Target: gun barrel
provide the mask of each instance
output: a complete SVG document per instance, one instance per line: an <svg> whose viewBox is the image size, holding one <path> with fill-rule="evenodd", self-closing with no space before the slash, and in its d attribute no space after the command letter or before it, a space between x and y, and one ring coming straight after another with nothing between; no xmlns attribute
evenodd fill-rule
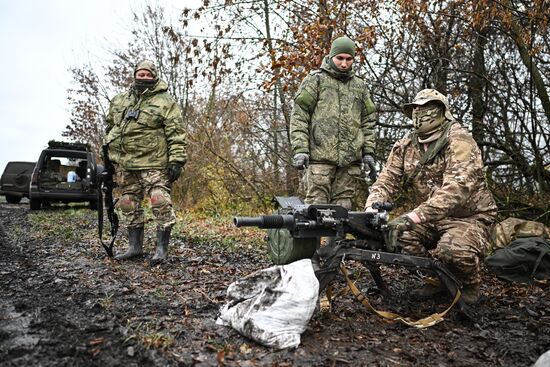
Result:
<svg viewBox="0 0 550 367"><path fill-rule="evenodd" d="M261 215L263 216L251 217L234 217L233 222L236 227L255 227L267 229L268 228L291 228L294 224L294 217L291 215Z"/></svg>

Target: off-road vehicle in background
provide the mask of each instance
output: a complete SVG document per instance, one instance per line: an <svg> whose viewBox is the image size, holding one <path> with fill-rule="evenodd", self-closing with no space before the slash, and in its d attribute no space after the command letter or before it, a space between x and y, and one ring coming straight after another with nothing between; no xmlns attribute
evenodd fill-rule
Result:
<svg viewBox="0 0 550 367"><path fill-rule="evenodd" d="M88 201L91 209L96 209L98 203L97 170L95 155L86 144L50 141L47 148L42 151L32 174L29 193L30 209L35 210L40 209L43 205L47 205L51 202L83 202Z"/></svg>
<svg viewBox="0 0 550 367"><path fill-rule="evenodd" d="M8 162L0 179L0 195L4 195L8 203L16 204L20 202L23 197L29 197L29 186L33 170L35 166L35 162L12 161L14 162Z"/></svg>

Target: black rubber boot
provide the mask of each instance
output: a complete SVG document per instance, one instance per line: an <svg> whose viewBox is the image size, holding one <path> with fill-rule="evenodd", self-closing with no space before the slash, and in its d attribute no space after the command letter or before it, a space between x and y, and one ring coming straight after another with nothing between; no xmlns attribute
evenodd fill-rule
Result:
<svg viewBox="0 0 550 367"><path fill-rule="evenodd" d="M151 260L151 264L154 265L158 264L162 262L166 259L167 255L169 240L170 238L171 228L167 228L162 230L160 229L157 230L157 246L155 254Z"/></svg>
<svg viewBox="0 0 550 367"><path fill-rule="evenodd" d="M139 227L135 228L129 228L128 232L129 232L128 236L129 240L129 247L126 253L115 256L115 260L126 260L143 254L144 229L144 227Z"/></svg>

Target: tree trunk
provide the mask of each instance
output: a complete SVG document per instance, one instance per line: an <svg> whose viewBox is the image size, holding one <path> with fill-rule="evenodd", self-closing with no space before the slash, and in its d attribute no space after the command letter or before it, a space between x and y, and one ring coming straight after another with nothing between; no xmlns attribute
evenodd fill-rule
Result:
<svg viewBox="0 0 550 367"><path fill-rule="evenodd" d="M522 37L525 32L520 25L516 16L512 16L512 25L513 37L522 60L528 71L531 77L542 105L549 124L550 124L550 98L544 82L544 80L537 66L534 62L529 50ZM506 0L505 5L511 9L514 9L509 0ZM530 37L534 37L533 33Z"/></svg>
<svg viewBox="0 0 550 367"><path fill-rule="evenodd" d="M485 98L484 97L487 85L487 74L485 60L485 48L487 41L488 30L485 28L479 30L476 32L472 62L472 73L469 82L469 96L472 106L472 134L475 140L480 146L483 156L485 152L483 148L481 148L481 143L485 141L484 125L484 118L487 107Z"/></svg>
<svg viewBox="0 0 550 367"><path fill-rule="evenodd" d="M280 175L278 161L278 156L286 157L287 156L286 152L279 152L278 136L277 138L279 128L277 122L277 103L276 98L278 97L281 104L281 110L284 118L287 141L290 141L290 112L289 108L282 85L278 70L273 70L275 74L274 109L273 116L272 129L274 136L274 140L273 161L275 162L274 169L276 169L276 175L277 183L279 183ZM266 33L266 38L268 49L272 65L276 62L272 39L269 12L269 4L268 0L263 0L264 10L264 18ZM295 188L291 179L292 176L288 170L293 168L287 163L285 167L286 186L287 192L294 192Z"/></svg>

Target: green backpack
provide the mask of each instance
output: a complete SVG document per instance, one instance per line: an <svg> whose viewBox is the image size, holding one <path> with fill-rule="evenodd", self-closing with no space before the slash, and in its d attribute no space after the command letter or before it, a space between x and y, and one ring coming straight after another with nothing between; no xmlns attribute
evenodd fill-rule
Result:
<svg viewBox="0 0 550 367"><path fill-rule="evenodd" d="M511 242L509 246L497 250L490 256L486 258L485 262L489 270L493 272L500 278L510 281L531 284L536 280L541 280L550 279L550 241L541 237L520 237Z"/></svg>

